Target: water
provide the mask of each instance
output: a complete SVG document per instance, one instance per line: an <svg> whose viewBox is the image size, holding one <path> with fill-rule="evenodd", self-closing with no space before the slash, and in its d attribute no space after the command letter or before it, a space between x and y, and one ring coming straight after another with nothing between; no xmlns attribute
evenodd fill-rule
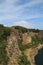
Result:
<svg viewBox="0 0 43 65"><path fill-rule="evenodd" d="M35 57L35 61L36 65L43 65L43 48L39 50L37 55Z"/></svg>

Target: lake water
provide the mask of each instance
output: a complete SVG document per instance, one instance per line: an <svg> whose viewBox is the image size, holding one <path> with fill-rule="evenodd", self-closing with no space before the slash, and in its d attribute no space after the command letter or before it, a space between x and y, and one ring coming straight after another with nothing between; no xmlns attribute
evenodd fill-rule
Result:
<svg viewBox="0 0 43 65"><path fill-rule="evenodd" d="M41 49L40 49L38 53L35 57L35 61L36 65L43 65L43 48Z"/></svg>

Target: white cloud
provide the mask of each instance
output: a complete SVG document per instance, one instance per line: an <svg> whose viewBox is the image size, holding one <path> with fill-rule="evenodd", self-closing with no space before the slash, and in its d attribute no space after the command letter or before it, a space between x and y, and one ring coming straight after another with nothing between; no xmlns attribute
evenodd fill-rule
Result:
<svg viewBox="0 0 43 65"><path fill-rule="evenodd" d="M2 12L7 12L5 13L10 12L8 13L12 12L10 13L18 11L16 12L18 12L22 10L26 7L28 6L29 7L36 5L43 2L43 0L33 0L22 5L17 6L14 4L20 0L7 0L1 5L0 6L1 9L0 10Z"/></svg>
<svg viewBox="0 0 43 65"><path fill-rule="evenodd" d="M16 10L20 10L28 6L29 7L35 6L36 5L40 3L43 3L43 0L33 0L31 1L26 3L22 5L16 7Z"/></svg>
<svg viewBox="0 0 43 65"><path fill-rule="evenodd" d="M43 18L43 15L41 14L37 15L39 14L32 15L34 14L26 16L24 16L20 17L22 16L18 15L17 16L17 12L15 16L13 15L15 14L9 15L8 14L6 15L0 16L0 21L1 21L5 20L3 21L15 22L15 20L22 20L20 21L25 20L29 19L27 20L31 19L38 18Z"/></svg>
<svg viewBox="0 0 43 65"><path fill-rule="evenodd" d="M43 0L32 0L31 2L26 4L26 6L30 6L29 7L36 5L40 3L43 3Z"/></svg>
<svg viewBox="0 0 43 65"><path fill-rule="evenodd" d="M33 28L33 24L29 22L25 21L21 21L17 22L14 22L13 25L16 26L20 26L28 28Z"/></svg>
<svg viewBox="0 0 43 65"><path fill-rule="evenodd" d="M43 0L31 0L30 2L24 3L26 4L16 6L15 3L19 1L20 0L5 0L5 2L4 3L0 5L0 13L2 13L2 15L0 15L0 21L6 20L10 20L10 21L14 19L19 19L23 20L24 18L24 20L28 19L37 18L43 17L41 14L37 14L31 15L26 16L22 14L23 10L25 12L24 8L28 6L29 7L34 6L38 4L43 2ZM29 14L29 13L28 12L28 14ZM20 22L19 23L20 25ZM27 24L26 23L26 25L27 25Z"/></svg>

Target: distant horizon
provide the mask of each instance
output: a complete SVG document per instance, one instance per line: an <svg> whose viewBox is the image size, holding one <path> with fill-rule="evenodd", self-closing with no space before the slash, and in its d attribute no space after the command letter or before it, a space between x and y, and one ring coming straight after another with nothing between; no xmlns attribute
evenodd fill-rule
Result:
<svg viewBox="0 0 43 65"><path fill-rule="evenodd" d="M39 30L43 30L43 29L33 28L29 28L22 26L18 25L20 27L22 27L28 29L32 29ZM1 25L3 25L5 27L13 27L18 26L16 25L12 26L14 25L11 26L7 26L3 24L0 24Z"/></svg>
<svg viewBox="0 0 43 65"><path fill-rule="evenodd" d="M14 26L20 26L28 28L37 29L43 30L43 0L0 0L0 24L4 24L4 26L9 26L7 27Z"/></svg>

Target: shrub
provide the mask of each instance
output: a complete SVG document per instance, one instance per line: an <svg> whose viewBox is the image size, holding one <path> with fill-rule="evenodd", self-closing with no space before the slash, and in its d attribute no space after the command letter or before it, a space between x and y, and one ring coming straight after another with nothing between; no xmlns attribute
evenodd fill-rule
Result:
<svg viewBox="0 0 43 65"><path fill-rule="evenodd" d="M31 65L29 61L28 62L26 55L25 57L24 52L20 58L19 65Z"/></svg>

